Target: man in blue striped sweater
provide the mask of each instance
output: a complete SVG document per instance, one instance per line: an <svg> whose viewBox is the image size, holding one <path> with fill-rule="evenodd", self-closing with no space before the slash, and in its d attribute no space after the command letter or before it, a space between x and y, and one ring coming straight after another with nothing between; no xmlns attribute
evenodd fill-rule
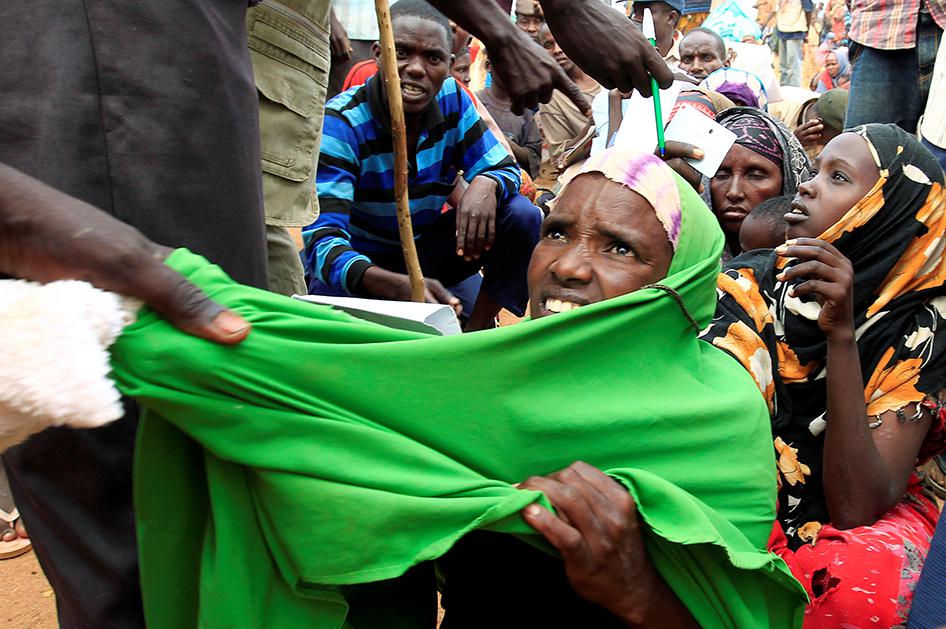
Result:
<svg viewBox="0 0 946 629"><path fill-rule="evenodd" d="M463 310L467 331L490 328L502 307L522 316L527 299L526 268L539 235L541 212L518 192L521 177L515 162L478 115L468 94L450 76L452 34L447 19L423 0L399 0L391 10L407 132L409 198L416 243L427 285L427 300L460 307L460 300L444 287L473 286L473 299L464 299ZM381 70L363 86L339 94L327 104L316 181L321 217L304 231L306 265L312 293L362 296L399 300L409 299L410 291L399 242L394 195L394 162L390 120ZM469 185L453 209L441 211L454 186L458 171ZM380 46L374 43L375 58L380 59ZM476 293L482 268L482 285Z"/></svg>

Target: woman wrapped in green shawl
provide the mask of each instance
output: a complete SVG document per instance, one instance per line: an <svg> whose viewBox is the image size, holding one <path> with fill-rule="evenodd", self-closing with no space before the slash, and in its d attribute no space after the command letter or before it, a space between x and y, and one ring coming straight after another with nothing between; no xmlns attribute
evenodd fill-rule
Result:
<svg viewBox="0 0 946 629"><path fill-rule="evenodd" d="M537 318L514 326L465 336L435 337L382 327L337 312L238 285L205 260L179 249L166 263L253 324L253 332L238 346L220 346L186 335L145 309L112 348L114 375L123 391L149 410L139 429L136 481L143 593L150 627L227 626L354 627L366 584L399 577L423 562L442 557L471 530L501 533L553 551L565 524L581 532L582 523L556 518L542 509L519 512L533 503L552 506L540 491L569 478L552 474L579 460L607 473L627 490L629 513L640 526L647 555L638 565L651 566L694 621L705 627L796 626L805 598L783 563L764 549L776 512L767 407L749 375L734 360L695 336L713 318L722 236L712 215L693 190L655 158L610 151L571 183L549 220L530 269L531 307ZM518 602L536 613L557 608L554 597ZM377 622L382 626L404 626L394 606ZM560 569L574 577L576 565L567 558ZM647 207L652 210L650 232L641 227Z"/></svg>

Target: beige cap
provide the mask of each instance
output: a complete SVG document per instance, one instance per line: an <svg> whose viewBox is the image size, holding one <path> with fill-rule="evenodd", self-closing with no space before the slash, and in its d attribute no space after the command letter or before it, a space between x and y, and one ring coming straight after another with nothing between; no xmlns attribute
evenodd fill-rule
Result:
<svg viewBox="0 0 946 629"><path fill-rule="evenodd" d="M528 16L536 15L540 16L542 15L541 8L535 0L516 0L516 13Z"/></svg>

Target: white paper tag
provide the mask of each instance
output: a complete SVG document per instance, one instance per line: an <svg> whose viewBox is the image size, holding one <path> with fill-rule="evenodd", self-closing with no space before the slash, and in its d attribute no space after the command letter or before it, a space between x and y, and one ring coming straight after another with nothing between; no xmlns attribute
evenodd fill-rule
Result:
<svg viewBox="0 0 946 629"><path fill-rule="evenodd" d="M687 143L703 150L704 158L700 160L685 159L688 163L705 176L711 178L715 175L721 163L734 143L736 136L733 132L720 125L710 118L689 107L680 107L665 131L665 139Z"/></svg>
<svg viewBox="0 0 946 629"><path fill-rule="evenodd" d="M639 91L634 90L624 116L613 146L634 149L644 153L653 153L657 146L657 135L653 102L652 98L644 98ZM682 86L681 82L676 81L668 88L660 91L661 114L663 119L662 126L666 126Z"/></svg>

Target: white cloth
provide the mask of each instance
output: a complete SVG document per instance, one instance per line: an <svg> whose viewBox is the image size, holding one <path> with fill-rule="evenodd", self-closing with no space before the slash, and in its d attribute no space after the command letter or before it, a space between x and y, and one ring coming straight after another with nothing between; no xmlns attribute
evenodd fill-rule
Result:
<svg viewBox="0 0 946 629"><path fill-rule="evenodd" d="M375 4L372 0L334 0L332 6L337 18L347 32L349 39L358 40L375 41L379 39L379 34Z"/></svg>
<svg viewBox="0 0 946 629"><path fill-rule="evenodd" d="M766 91L766 96L769 103L774 103L782 100L781 87L775 75L771 48L765 45L742 42L735 42L727 40L726 47L735 51L735 57L731 63L731 67L743 70L756 75L762 82Z"/></svg>
<svg viewBox="0 0 946 629"><path fill-rule="evenodd" d="M133 321L140 302L96 289L86 282L62 281L43 285L19 280L1 280L0 285L0 452L24 440L30 435L51 426L98 427L123 416L120 395L109 377L110 367L108 348L118 337L125 326Z"/></svg>
<svg viewBox="0 0 946 629"><path fill-rule="evenodd" d="M929 142L940 148L946 148L946 101L946 38L942 38L935 62L933 76L925 112L920 124L922 136Z"/></svg>
<svg viewBox="0 0 946 629"><path fill-rule="evenodd" d="M608 137L610 132L609 117L609 98L610 90L602 89L594 98L592 102L592 113L595 126L596 134L592 141L591 150L591 156L595 156L605 150L607 146ZM622 116L626 113L631 99L622 99L621 103L622 111Z"/></svg>

